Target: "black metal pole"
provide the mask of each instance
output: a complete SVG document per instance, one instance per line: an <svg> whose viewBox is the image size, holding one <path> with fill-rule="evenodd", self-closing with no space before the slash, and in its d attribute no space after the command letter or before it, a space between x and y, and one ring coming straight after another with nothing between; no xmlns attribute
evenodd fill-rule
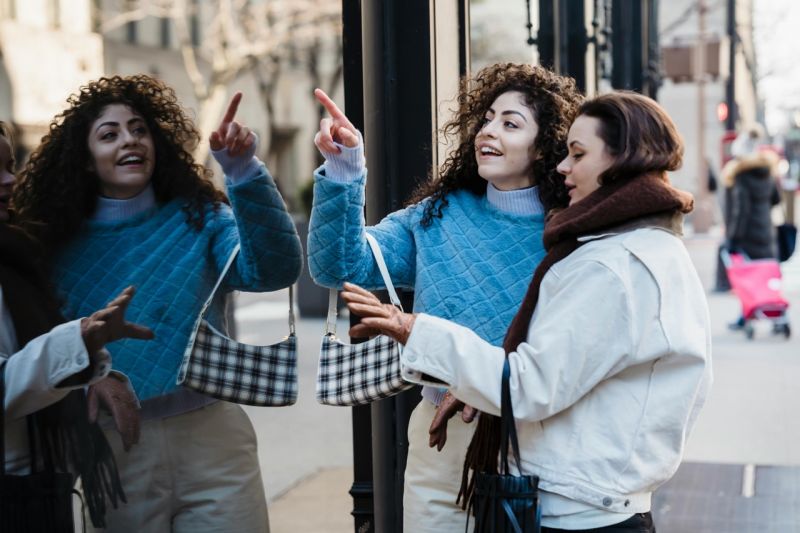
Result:
<svg viewBox="0 0 800 533"><path fill-rule="evenodd" d="M658 59L660 49L658 39L658 0L612 0L612 71L611 76L612 86L616 89L632 90L655 98L660 82Z"/></svg>
<svg viewBox="0 0 800 533"><path fill-rule="evenodd" d="M547 68L555 70L559 67L556 64L556 9L555 0L541 0L538 2L539 20L539 26L536 38L536 43L539 56L539 64Z"/></svg>
<svg viewBox="0 0 800 533"><path fill-rule="evenodd" d="M646 9L645 18L643 22L645 26L645 53L642 60L644 65L643 82L643 93L653 99L657 99L657 92L661 85L659 28L658 22L659 4L658 0L647 0L645 5Z"/></svg>
<svg viewBox="0 0 800 533"><path fill-rule="evenodd" d="M352 408L353 460L354 458L353 481L350 491L353 501L353 509L351 513L354 518L355 531L359 533L374 532L373 501L373 473L371 451L371 411L369 405ZM364 105L361 8L361 0L342 0L343 76L345 113L357 129L364 131Z"/></svg>
<svg viewBox="0 0 800 533"><path fill-rule="evenodd" d="M561 49L561 65L559 72L573 77L579 90L585 94L587 88L586 65L586 53L589 42L585 22L585 0L563 0L559 5L561 25L563 29L560 33Z"/></svg>
<svg viewBox="0 0 800 533"><path fill-rule="evenodd" d="M402 207L418 182L427 178L432 161L431 133L432 129L430 10L429 0L387 0L364 2L362 10L364 54L364 98L367 162L370 174L367 190L367 221L371 224L377 223L387 214ZM374 479L374 531L381 533L402 532L402 492L407 450L407 425L411 410L419 400L419 390L413 390L371 405L373 475ZM410 304L410 295L405 294L406 304Z"/></svg>
<svg viewBox="0 0 800 533"><path fill-rule="evenodd" d="M738 41L738 35L736 27L736 0L728 0L727 5L727 32L729 39L729 72L726 84L726 102L728 110L728 114L725 123L727 131L735 131L738 117L738 111L735 92L736 76L736 53Z"/></svg>
<svg viewBox="0 0 800 533"><path fill-rule="evenodd" d="M611 79L613 88L636 91L641 93L643 89L643 31L643 0L612 0L612 74Z"/></svg>
<svg viewBox="0 0 800 533"><path fill-rule="evenodd" d="M418 183L427 179L432 161L432 133L433 129L431 42L431 0L343 0L346 112L356 126L364 132L369 173L366 195L366 218L368 224L376 224L389 213L402 207ZM408 446L407 427L411 411L420 399L419 389L412 390L363 408L353 408L354 480L352 488L356 533L401 533L403 485ZM468 71L468 1L464 0L458 11L459 39L459 74ZM401 291L401 298L409 310L412 306L413 294Z"/></svg>
<svg viewBox="0 0 800 533"><path fill-rule="evenodd" d="M538 5L539 15L539 26L535 40L539 55L539 64L551 69L560 74L573 77L579 90L585 93L587 88L586 63L586 53L589 41L586 29L585 18L585 0L541 0Z"/></svg>

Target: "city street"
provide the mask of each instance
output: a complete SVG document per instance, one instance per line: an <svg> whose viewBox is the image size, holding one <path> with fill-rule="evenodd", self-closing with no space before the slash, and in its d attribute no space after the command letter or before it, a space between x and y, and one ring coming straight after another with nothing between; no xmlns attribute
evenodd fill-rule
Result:
<svg viewBox="0 0 800 533"><path fill-rule="evenodd" d="M798 497L800 490L800 417L793 412L800 407L800 339L796 323L795 334L789 341L771 334L769 324L759 324L753 341L748 341L743 333L729 331L725 325L738 315L738 302L733 294L708 293L713 329L714 387L687 445L685 461L675 478L657 493L654 506L659 533L774 531L800 531ZM261 463L270 506L272 533L305 532L348 533L353 531L349 490L352 478L350 409L319 406L314 399L314 384L319 344L324 328L324 319L302 319L297 322L300 345L300 400L290 408L247 408L258 434ZM264 295L240 294L237 300L237 318L241 340L250 343L273 343L287 333L286 318L288 291ZM709 292L713 284L718 232L709 235L687 236L685 243ZM783 265L785 294L796 310L800 304L800 255ZM346 334L346 320L340 317L339 334Z"/></svg>

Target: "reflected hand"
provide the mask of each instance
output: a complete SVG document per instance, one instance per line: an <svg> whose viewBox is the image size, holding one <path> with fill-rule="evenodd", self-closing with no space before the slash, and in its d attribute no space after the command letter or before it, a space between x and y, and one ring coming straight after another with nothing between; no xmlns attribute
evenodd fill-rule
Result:
<svg viewBox="0 0 800 533"><path fill-rule="evenodd" d="M350 311L361 318L361 322L352 327L349 332L351 337L369 337L380 334L387 335L402 344L406 344L411 333L415 319L415 315L403 312L393 305L381 303L373 294L358 286L350 283L345 283L341 295Z"/></svg>
<svg viewBox="0 0 800 533"><path fill-rule="evenodd" d="M96 422L98 415L100 402L110 412L114 420L116 428L122 439L124 450L129 451L131 447L139 441L141 428L141 417L138 406L138 400L127 383L111 375L90 386L87 394L88 414L90 423Z"/></svg>
<svg viewBox="0 0 800 533"><path fill-rule="evenodd" d="M227 154L231 157L236 157L245 156L248 160L254 155L255 151L256 136L250 128L234 120L243 95L242 93L237 91L230 100L228 107L217 129L210 134L209 141L210 146L213 151L217 151L227 148Z"/></svg>
<svg viewBox="0 0 800 533"><path fill-rule="evenodd" d="M81 320L81 334L88 353L91 358L108 343L125 338L130 338L148 340L154 338L153 332L147 327L126 321L125 316L128 306L135 293L134 286L129 286L124 290L104 308L97 311L88 317Z"/></svg>

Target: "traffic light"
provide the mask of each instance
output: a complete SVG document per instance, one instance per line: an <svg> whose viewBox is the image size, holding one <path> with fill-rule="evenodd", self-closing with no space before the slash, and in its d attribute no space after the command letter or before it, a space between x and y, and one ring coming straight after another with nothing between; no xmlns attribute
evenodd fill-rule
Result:
<svg viewBox="0 0 800 533"><path fill-rule="evenodd" d="M716 109L717 117L720 122L726 122L728 118L729 110L728 106L726 102L719 102Z"/></svg>

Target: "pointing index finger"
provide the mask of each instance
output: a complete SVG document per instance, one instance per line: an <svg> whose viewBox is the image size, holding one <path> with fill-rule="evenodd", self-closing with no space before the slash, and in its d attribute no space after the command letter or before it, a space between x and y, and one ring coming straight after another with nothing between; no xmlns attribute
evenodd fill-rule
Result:
<svg viewBox="0 0 800 533"><path fill-rule="evenodd" d="M237 112L239 104L242 98L242 92L238 91L232 97L224 116L222 120L223 123L229 123L233 121Z"/></svg>
<svg viewBox="0 0 800 533"><path fill-rule="evenodd" d="M345 114L341 111L333 100L321 89L317 88L314 92L316 98L326 109L332 118L345 121L349 124L350 123Z"/></svg>

